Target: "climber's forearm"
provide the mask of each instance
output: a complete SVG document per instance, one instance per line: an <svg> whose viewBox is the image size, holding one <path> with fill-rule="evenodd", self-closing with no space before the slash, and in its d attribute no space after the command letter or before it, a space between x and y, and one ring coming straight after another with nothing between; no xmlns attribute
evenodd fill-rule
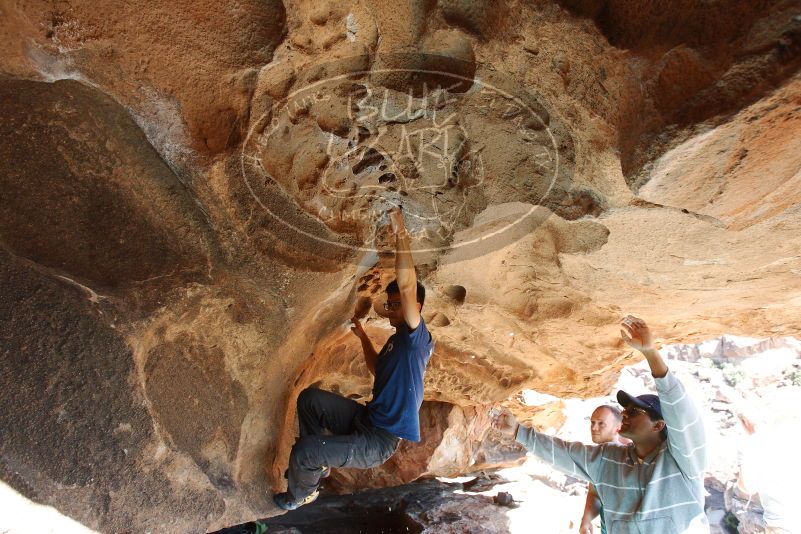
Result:
<svg viewBox="0 0 801 534"><path fill-rule="evenodd" d="M365 360L366 365L371 374L375 375L375 364L378 358L378 354L368 336L364 336L360 338L364 354Z"/></svg>

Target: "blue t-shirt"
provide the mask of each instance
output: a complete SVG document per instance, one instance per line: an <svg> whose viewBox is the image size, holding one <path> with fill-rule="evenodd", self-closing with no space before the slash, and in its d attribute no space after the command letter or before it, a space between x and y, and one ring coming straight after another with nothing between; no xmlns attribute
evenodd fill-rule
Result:
<svg viewBox="0 0 801 534"><path fill-rule="evenodd" d="M419 421L419 410L422 404L424 394L423 381L427 363L433 351L433 339L421 317L420 325L412 332L405 323L390 337L380 352L375 364L375 376L372 399L368 404L368 412L372 424L383 429L400 438L416 442L420 442Z"/></svg>

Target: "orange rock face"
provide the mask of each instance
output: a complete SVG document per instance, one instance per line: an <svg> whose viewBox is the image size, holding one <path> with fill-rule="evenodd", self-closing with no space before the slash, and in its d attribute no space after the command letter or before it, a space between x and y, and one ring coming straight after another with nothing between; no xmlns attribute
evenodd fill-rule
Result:
<svg viewBox="0 0 801 534"><path fill-rule="evenodd" d="M387 465L363 472L333 469L329 487L341 492L407 482L426 475L453 475L517 461L521 451L488 431L487 410L500 404L533 424L559 425L558 402L534 409L518 395L525 389L564 398L606 393L620 368L636 359L621 343L616 321L629 312L649 319L662 342L690 342L725 333L759 336L795 335L801 328L801 77L801 2L795 1L725 3L688 1L664 11L631 1L459 2L176 1L164 3L0 1L0 280L0 476L19 492L101 531L201 532L275 513L268 496L284 486L283 474L296 431L295 400L311 384L366 403L373 384L348 323L355 310L377 345L392 333L381 307L385 285L395 276L386 209L403 205L420 277L429 292L423 312L437 344L427 371L422 443L406 443Z"/></svg>

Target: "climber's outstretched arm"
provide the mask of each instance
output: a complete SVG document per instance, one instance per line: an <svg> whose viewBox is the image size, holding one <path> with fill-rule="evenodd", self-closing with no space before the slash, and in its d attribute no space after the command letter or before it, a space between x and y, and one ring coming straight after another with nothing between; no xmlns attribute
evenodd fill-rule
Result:
<svg viewBox="0 0 801 534"><path fill-rule="evenodd" d="M410 244L410 238L405 226L403 214L400 207L396 207L389 211L390 222L396 239L396 250L395 263L396 277L400 292L402 308L404 319L410 330L415 330L420 323L420 309L417 302L417 279Z"/></svg>

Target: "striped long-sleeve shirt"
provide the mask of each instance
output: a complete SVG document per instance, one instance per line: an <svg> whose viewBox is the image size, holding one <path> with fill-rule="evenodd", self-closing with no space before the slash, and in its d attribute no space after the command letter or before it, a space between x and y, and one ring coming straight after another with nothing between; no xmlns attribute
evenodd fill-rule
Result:
<svg viewBox="0 0 801 534"><path fill-rule="evenodd" d="M613 534L709 534L709 527L704 510L705 493L703 483L706 464L706 442L703 424L700 414L679 380L669 371L666 376L655 379L664 419L668 429L667 440L644 459L639 459L632 444L625 446L612 444L588 445L577 442L569 442L520 426L516 437L529 451L555 467L573 476L594 483L603 504L603 512L608 531Z"/></svg>

